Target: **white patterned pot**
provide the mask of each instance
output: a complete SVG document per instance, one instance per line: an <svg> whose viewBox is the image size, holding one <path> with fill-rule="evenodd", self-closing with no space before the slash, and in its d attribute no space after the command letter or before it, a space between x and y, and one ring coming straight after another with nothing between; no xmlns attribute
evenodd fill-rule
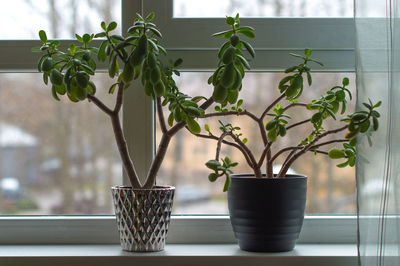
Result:
<svg viewBox="0 0 400 266"><path fill-rule="evenodd" d="M120 236L120 240L122 249L127 251L142 252L147 252L160 251L164 249L165 241L167 235L171 212L175 188L171 186L157 186L152 189L134 189L124 186L111 187L118 229Z"/></svg>

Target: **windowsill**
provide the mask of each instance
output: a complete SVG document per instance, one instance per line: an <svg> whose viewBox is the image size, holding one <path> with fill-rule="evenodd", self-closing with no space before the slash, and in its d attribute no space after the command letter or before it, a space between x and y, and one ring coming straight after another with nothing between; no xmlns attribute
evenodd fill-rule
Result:
<svg viewBox="0 0 400 266"><path fill-rule="evenodd" d="M209 266L218 265L278 265L282 266L289 265L306 265L310 266L315 265L339 265L343 266L350 265L356 265L357 261L357 252L355 244L298 244L294 250L290 252L278 253L256 253L241 251L236 244L167 244L164 251L151 253L132 253L122 251L119 245L6 245L0 246L0 259L1 265L75 265L73 266L88 265L160 265L167 266L172 265L176 266L181 265L205 265Z"/></svg>

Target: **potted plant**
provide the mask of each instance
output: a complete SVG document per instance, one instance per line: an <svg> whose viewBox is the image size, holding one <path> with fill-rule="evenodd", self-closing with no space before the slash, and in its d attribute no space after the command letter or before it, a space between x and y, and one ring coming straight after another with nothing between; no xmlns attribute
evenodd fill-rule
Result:
<svg viewBox="0 0 400 266"><path fill-rule="evenodd" d="M218 67L218 77L225 86L214 86L212 97L191 97L181 92L174 81L174 75L181 75L177 68L182 62L182 58L165 65L160 56L168 54L164 47L160 45L161 34L153 22L154 12L145 17L138 15L125 36L111 33L118 26L114 21L107 25L103 21L101 25L102 31L96 34L75 35L80 45L70 44L67 51L59 50L59 40L49 41L43 29L38 33L43 46L33 48L33 51L42 53L37 69L43 73L44 84L51 84L51 92L56 101L60 101L60 96L66 96L71 102L89 101L110 117L122 163L130 182L130 186L117 186L112 188L112 192L122 249L130 251L158 251L163 249L170 219L174 189L170 186L163 187L155 185L156 178L172 137L180 130L186 128L195 134L200 133L201 129L196 119L204 115L204 111L213 104L214 100L221 101L228 97L233 104L236 100L244 73L244 68L249 66L248 61L243 57L242 48L254 55L252 46L239 38L240 34L249 37L254 37L253 28L238 26L239 16L227 19L228 24L235 32L229 41L224 44L223 64ZM125 91L130 85L134 79L140 79L146 94L154 100L162 133L161 140L144 183L141 183L135 169L134 161L129 153L119 117ZM116 82L108 89L110 94L117 93L114 108L107 107L96 95L96 85L90 78L96 74L96 59L101 62L108 62L108 75ZM99 47L93 47L90 42L95 38L105 38ZM169 114L166 120L162 106L168 106Z"/></svg>
<svg viewBox="0 0 400 266"><path fill-rule="evenodd" d="M207 162L206 166L213 171L207 176L212 183L222 176L225 177L224 191L228 191L228 206L233 230L241 249L249 251L264 252L276 252L293 250L303 224L307 186L307 177L299 175L291 175L287 173L292 164L305 154L310 152L327 155L332 159L344 159L337 167L355 166L356 160L356 140L358 135L365 135L369 137L372 132L378 130L378 119L381 115L375 110L380 106L381 102L374 104L370 101L362 104L366 109L345 115L347 101L352 99L351 93L348 89L349 79L344 77L342 84L335 86L326 92L323 96L308 103L298 102L303 91L305 78L308 85L312 85L312 79L310 63L323 64L311 57L312 53L311 49L305 49L304 55L290 54L303 62L285 69L286 75L279 83L280 96L265 107L264 111L259 115L254 114L243 108L243 101L239 100L233 107L229 108L229 99L218 101L221 105L215 108L216 112L208 113L202 117L246 116L259 127L260 135L260 146L264 148L259 157L246 145L247 139L241 137L240 128L228 123L220 122L220 133L212 132L209 125L205 125L206 134L195 134L199 137L217 140L217 145L215 158ZM238 149L253 172L252 174L230 175L234 172L230 169L238 164L228 157L220 158L221 145L227 145ZM285 137L287 131L297 127L309 125L310 134L298 137L298 145L294 146L283 147L273 155L272 148L277 139ZM286 111L292 108L303 108L303 112L310 112L309 118L301 121L292 121ZM340 119L341 126L333 129L324 129L323 122L327 119L337 119L338 114L344 116ZM283 165L278 173L273 173L274 162L278 157L286 155ZM329 151L323 151L324 147L342 142L343 148L334 148ZM216 83L215 72L208 82ZM326 136L339 136L332 140L326 141ZM225 32L225 37L229 38L234 32ZM225 54L223 46L219 52ZM261 170L265 164L265 175ZM281 104L285 99L288 104ZM342 132L346 132L343 138Z"/></svg>

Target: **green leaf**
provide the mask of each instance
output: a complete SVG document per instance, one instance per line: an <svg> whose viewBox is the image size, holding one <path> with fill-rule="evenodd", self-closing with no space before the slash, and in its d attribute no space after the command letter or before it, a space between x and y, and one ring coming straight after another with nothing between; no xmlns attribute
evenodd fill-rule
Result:
<svg viewBox="0 0 400 266"><path fill-rule="evenodd" d="M255 36L254 32L246 28L241 29L237 30L237 32L242 34L249 38L254 38Z"/></svg>
<svg viewBox="0 0 400 266"><path fill-rule="evenodd" d="M145 20L148 22L153 20L155 16L155 14L156 13L152 12L146 16Z"/></svg>
<svg viewBox="0 0 400 266"><path fill-rule="evenodd" d="M106 24L103 20L101 23L101 28L106 31L107 27L106 29Z"/></svg>
<svg viewBox="0 0 400 266"><path fill-rule="evenodd" d="M205 130L209 132L210 130L210 128L208 124L205 124L204 127Z"/></svg>
<svg viewBox="0 0 400 266"><path fill-rule="evenodd" d="M174 67L178 67L179 66L183 63L183 59L182 58L178 58L174 63Z"/></svg>
<svg viewBox="0 0 400 266"><path fill-rule="evenodd" d="M208 178L210 182L215 182L219 176L217 173L212 173L210 174L209 174Z"/></svg>
<svg viewBox="0 0 400 266"><path fill-rule="evenodd" d="M115 29L116 29L117 25L117 23L113 21L113 22L110 23L107 27L106 31L109 32Z"/></svg>
<svg viewBox="0 0 400 266"><path fill-rule="evenodd" d="M326 109L326 110L333 119L336 120L336 116L335 116L334 112L329 109Z"/></svg>
<svg viewBox="0 0 400 266"><path fill-rule="evenodd" d="M108 41L106 40L102 42L99 49L98 56L99 61L104 62L106 60L107 56L105 51L108 44Z"/></svg>
<svg viewBox="0 0 400 266"><path fill-rule="evenodd" d="M226 17L226 23L229 25L234 25L235 21L236 20L232 17Z"/></svg>
<svg viewBox="0 0 400 266"><path fill-rule="evenodd" d="M247 42L245 41L241 41L241 42L249 53L254 59L255 56L255 51L253 47Z"/></svg>
<svg viewBox="0 0 400 266"><path fill-rule="evenodd" d="M309 58L311 56L312 52L312 50L310 49L305 49L305 51L304 52L306 57Z"/></svg>
<svg viewBox="0 0 400 266"><path fill-rule="evenodd" d="M216 170L217 170L218 167L221 166L219 162L220 161L214 160L210 160L205 164L209 169Z"/></svg>
<svg viewBox="0 0 400 266"><path fill-rule="evenodd" d="M229 174L226 174L226 178L223 191L226 192L229 188L231 184L231 180Z"/></svg>
<svg viewBox="0 0 400 266"><path fill-rule="evenodd" d="M60 101L60 100L57 94L55 86L53 84L52 89L52 95L55 100Z"/></svg>
<svg viewBox="0 0 400 266"><path fill-rule="evenodd" d="M286 135L286 130L285 126L281 125L279 127L279 135L283 137L284 136Z"/></svg>
<svg viewBox="0 0 400 266"><path fill-rule="evenodd" d="M153 33L160 38L162 38L162 36L161 32L154 28L149 28L150 32L151 30L152 32Z"/></svg>
<svg viewBox="0 0 400 266"><path fill-rule="evenodd" d="M44 30L40 30L39 33L40 41L41 39L42 43L46 44L47 42L47 36L45 31Z"/></svg>
<svg viewBox="0 0 400 266"><path fill-rule="evenodd" d="M249 141L248 140L247 138L243 138L242 142L245 144Z"/></svg>
<svg viewBox="0 0 400 266"><path fill-rule="evenodd" d="M276 130L270 130L268 133L268 138L271 142L275 142L277 138Z"/></svg>
<svg viewBox="0 0 400 266"><path fill-rule="evenodd" d="M168 124L171 128L173 125L174 117L172 112L171 112L168 117Z"/></svg>
<svg viewBox="0 0 400 266"><path fill-rule="evenodd" d="M274 119L274 120L269 121L266 125L266 130L270 131L271 130L275 128L277 124L278 121Z"/></svg>
<svg viewBox="0 0 400 266"><path fill-rule="evenodd" d="M376 108L380 106L381 106L382 102L383 101L379 101L378 103L374 105L374 108Z"/></svg>
<svg viewBox="0 0 400 266"><path fill-rule="evenodd" d="M312 116L311 121L313 124L316 124L320 122L322 118L322 114L320 113L316 113Z"/></svg>
<svg viewBox="0 0 400 266"><path fill-rule="evenodd" d="M81 36L77 34L75 34L76 39L80 42L83 42L83 40Z"/></svg>
<svg viewBox="0 0 400 266"><path fill-rule="evenodd" d="M201 132L201 128L199 124L192 118L189 117L186 121L187 124L189 129L192 133L197 134Z"/></svg>
<svg viewBox="0 0 400 266"><path fill-rule="evenodd" d="M298 70L298 66L294 66L290 67L284 70L286 71L283 72L287 73L294 72L297 68Z"/></svg>
<svg viewBox="0 0 400 266"><path fill-rule="evenodd" d="M336 166L340 168L344 168L344 167L348 166L348 161L345 162L337 165Z"/></svg>
<svg viewBox="0 0 400 266"><path fill-rule="evenodd" d="M48 81L49 77L48 73L44 72L46 73L43 73L43 80L46 85L48 84Z"/></svg>
<svg viewBox="0 0 400 266"><path fill-rule="evenodd" d="M332 159L336 159L345 158L345 152L339 149L333 149L329 151L328 156Z"/></svg>
<svg viewBox="0 0 400 266"><path fill-rule="evenodd" d="M116 84L112 84L109 89L108 93L111 94L113 94L118 84L119 83L114 83Z"/></svg>
<svg viewBox="0 0 400 266"><path fill-rule="evenodd" d="M310 87L312 84L312 79L311 75L309 71L306 72L308 84Z"/></svg>
<svg viewBox="0 0 400 266"><path fill-rule="evenodd" d="M244 57L240 55L236 55L237 59L238 57L240 61L243 65L243 66L249 70L250 70L250 66L248 62Z"/></svg>
<svg viewBox="0 0 400 266"><path fill-rule="evenodd" d="M355 146L356 146L357 139L358 138L354 137L350 140L349 145L354 147Z"/></svg>
<svg viewBox="0 0 400 266"><path fill-rule="evenodd" d="M80 67L82 67L84 71L91 75L94 75L94 70L92 68L85 64L81 64Z"/></svg>
<svg viewBox="0 0 400 266"><path fill-rule="evenodd" d="M349 80L346 76L345 78L343 78L342 82L343 86L345 86L349 85Z"/></svg>
<svg viewBox="0 0 400 266"><path fill-rule="evenodd" d="M373 130L376 131L378 129L379 125L378 119L375 117L373 117Z"/></svg>
<svg viewBox="0 0 400 266"><path fill-rule="evenodd" d="M348 161L349 166L352 167L355 165L356 160L354 159L357 159L353 156L354 157L350 157Z"/></svg>

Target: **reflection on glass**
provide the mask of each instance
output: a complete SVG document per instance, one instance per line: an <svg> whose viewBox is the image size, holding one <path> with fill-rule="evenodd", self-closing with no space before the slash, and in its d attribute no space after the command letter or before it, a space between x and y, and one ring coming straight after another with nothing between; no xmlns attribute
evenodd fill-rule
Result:
<svg viewBox="0 0 400 266"><path fill-rule="evenodd" d="M226 194L222 192L224 180L219 180L215 183L210 183L207 177L209 173L204 163L215 156L216 144L214 140L199 139L184 131L177 134L172 141L159 175L159 183L172 185L176 186L175 214L227 214ZM292 167L292 172L309 176L308 185L307 214L342 214L355 212L355 187L354 168L337 168L338 161L332 161L324 155L310 153L299 159ZM247 73L244 81L244 85L240 98L244 99L244 108L256 114L261 114L266 106L279 96L277 86L284 74L276 73ZM350 77L352 91L355 91L354 73L314 73L313 78L313 84L311 88L306 87L300 101L308 103L313 99L320 97L326 90L341 82L344 76ZM209 96L212 88L206 83L210 73L183 73L178 81L178 86L189 95L198 95ZM231 116L220 119L225 122L229 122L236 126L241 127L241 133L249 140L246 145L259 156L263 148L257 127L250 119L243 117ZM273 148L274 153L282 146L296 146L312 129L308 126L301 126L289 131L287 135L277 141ZM234 169L236 173L251 173L241 153L234 149L225 146L222 150L222 155L227 155L240 165ZM294 121L306 120L311 116L310 112L298 107L288 111ZM206 123L210 125L212 132L217 136L219 131L217 119L200 120L202 126ZM328 119L329 123L325 123L325 128L335 129L335 121ZM284 159L280 157L275 162L275 168L279 168ZM354 111L354 102L348 105L348 112ZM157 127L157 143L160 136L160 129ZM284 105L288 103L283 101L279 103Z"/></svg>
<svg viewBox="0 0 400 266"><path fill-rule="evenodd" d="M221 0L217 1L211 0L205 0L201 1L193 0L174 0L173 11L175 17L224 17L227 15L234 15L239 12L242 17L353 17L353 0L336 0L332 1L320 0L249 0L245 1L229 0Z"/></svg>
<svg viewBox="0 0 400 266"><path fill-rule="evenodd" d="M61 102L55 101L51 96L51 90L43 85L41 74L0 74L0 214L5 215L13 214L36 215L67 214L112 214L112 206L110 186L122 184L122 169L111 126L108 117L89 102L73 103L63 98ZM114 100L107 92L110 81L107 74L97 74L94 80L98 88L98 96L106 103L111 105Z"/></svg>
<svg viewBox="0 0 400 266"><path fill-rule="evenodd" d="M94 1L90 0L50 0L46 1L40 0L13 0L3 4L0 10L0 25L3 25L0 34L0 39L37 39L39 30L44 29L48 34L49 38L69 39L74 38L75 33L81 34L96 32L100 31L100 22L104 20L108 23L113 20L120 23L121 19L121 0L98 0Z"/></svg>

